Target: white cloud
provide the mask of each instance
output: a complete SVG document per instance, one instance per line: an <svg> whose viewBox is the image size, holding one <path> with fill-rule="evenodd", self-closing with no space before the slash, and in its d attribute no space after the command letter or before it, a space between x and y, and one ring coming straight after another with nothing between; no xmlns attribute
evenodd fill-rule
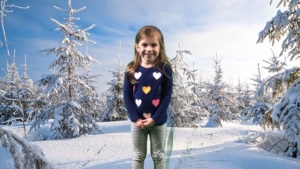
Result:
<svg viewBox="0 0 300 169"><path fill-rule="evenodd" d="M170 51L169 54L174 55L177 48L178 41L185 49L189 50L193 53L193 57L187 57L186 60L191 66L194 58L196 67L204 78L210 78L213 74L213 64L212 59L217 53L219 57L222 57L222 61L221 65L224 72L224 80L235 82L240 77L242 81L246 81L256 73L256 64L262 62L262 60L272 56L270 49L272 47L275 51L279 51L279 44L273 47L269 43L256 44L258 37L259 25L230 24L216 24L212 25L201 31L196 31L190 30L183 32L179 32L174 36L168 39L166 43L168 50Z"/></svg>

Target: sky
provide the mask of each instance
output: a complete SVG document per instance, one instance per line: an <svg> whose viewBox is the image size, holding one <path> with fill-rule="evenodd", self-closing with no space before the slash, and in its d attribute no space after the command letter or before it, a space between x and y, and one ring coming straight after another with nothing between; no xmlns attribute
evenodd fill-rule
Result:
<svg viewBox="0 0 300 169"><path fill-rule="evenodd" d="M274 47L267 40L257 45L258 35L263 29L267 21L274 17L277 11L277 0L270 7L269 0L188 0L182 1L160 0L72 0L72 7L76 9L86 6L85 10L75 14L81 20L74 22L82 29L88 27L93 24L97 25L89 31L89 38L97 43L88 45L88 53L102 64L100 65L95 64L90 67L91 74L101 75L95 85L101 93L109 87L105 84L112 78L111 72L116 66L115 58L121 53L121 64L125 67L133 58L135 34L143 25L154 25L161 29L165 39L166 53L171 60L175 55L179 45L184 49L191 51L192 55L187 55L185 61L192 67L193 63L198 75L203 79L209 80L213 78L214 72L213 58L217 55L222 59L221 64L224 80L229 83L236 84L240 78L241 83L254 83L250 80L257 72L257 62L262 66L267 66L263 61L272 56L271 48L278 55L281 50L281 42L275 43ZM47 68L57 58L53 55L47 55L40 51L58 46L62 38L62 33L54 30L58 27L50 18L63 22L63 18L68 15L52 7L56 6L66 9L68 0L8 0L8 4L14 4L20 6L31 6L27 9L12 8L13 12L7 14L4 19L6 33L11 56L16 49L15 60L20 73L23 73L24 56L27 56L28 75L35 81L39 80L43 74L53 73ZM5 76L6 63L8 59L6 49L3 45L0 49L0 77ZM268 76L267 70L261 69L264 78ZM2 30L0 28L0 40L4 43ZM121 41L121 50L119 47Z"/></svg>

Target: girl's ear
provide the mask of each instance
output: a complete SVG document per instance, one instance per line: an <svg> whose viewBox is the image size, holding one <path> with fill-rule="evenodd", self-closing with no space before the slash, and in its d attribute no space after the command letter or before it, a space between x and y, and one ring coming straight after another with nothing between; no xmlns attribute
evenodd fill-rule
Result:
<svg viewBox="0 0 300 169"><path fill-rule="evenodd" d="M137 52L139 48L137 43L135 43L135 48Z"/></svg>

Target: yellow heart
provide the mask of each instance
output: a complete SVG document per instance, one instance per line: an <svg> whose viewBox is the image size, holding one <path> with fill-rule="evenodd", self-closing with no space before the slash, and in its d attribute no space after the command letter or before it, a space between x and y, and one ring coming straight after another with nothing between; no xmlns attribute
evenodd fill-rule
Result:
<svg viewBox="0 0 300 169"><path fill-rule="evenodd" d="M150 86L143 86L142 89L145 94L148 94L150 92L151 88Z"/></svg>

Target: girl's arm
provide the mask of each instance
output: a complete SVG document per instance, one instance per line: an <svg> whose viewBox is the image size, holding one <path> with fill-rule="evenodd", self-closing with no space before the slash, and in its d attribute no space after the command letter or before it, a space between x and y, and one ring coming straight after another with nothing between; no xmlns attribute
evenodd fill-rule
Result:
<svg viewBox="0 0 300 169"><path fill-rule="evenodd" d="M162 84L162 93L160 103L157 110L156 111L152 117L156 124L162 124L165 119L166 121L167 117L167 111L169 104L171 100L172 90L173 86L173 82L172 71L169 65L166 65L165 67L165 71L168 76L168 77L164 75L164 78Z"/></svg>
<svg viewBox="0 0 300 169"><path fill-rule="evenodd" d="M130 83L128 78L128 74L126 73L125 72L124 82L123 91L124 99L124 103L126 107L129 114L130 119L133 123L134 122L139 118L138 115L133 99L133 84Z"/></svg>

